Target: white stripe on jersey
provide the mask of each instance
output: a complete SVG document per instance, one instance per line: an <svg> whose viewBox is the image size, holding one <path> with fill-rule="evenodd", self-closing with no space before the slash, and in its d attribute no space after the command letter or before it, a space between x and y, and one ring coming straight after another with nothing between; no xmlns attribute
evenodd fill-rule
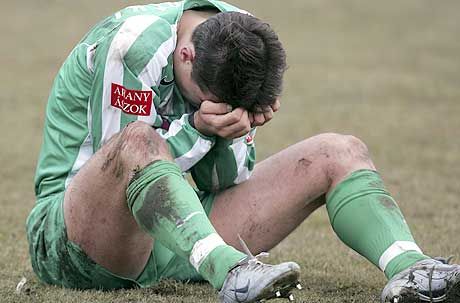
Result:
<svg viewBox="0 0 460 303"><path fill-rule="evenodd" d="M136 13L143 11L147 11L147 8L146 10L145 5L135 5L133 6L129 6L125 8L127 10L128 9Z"/></svg>
<svg viewBox="0 0 460 303"><path fill-rule="evenodd" d="M220 183L218 174L217 169L217 164L214 162L211 174L211 186L213 192L217 192L218 191L220 187Z"/></svg>
<svg viewBox="0 0 460 303"><path fill-rule="evenodd" d="M193 146L188 152L181 156L175 159L176 164L180 167L183 172L187 171L202 158L207 154L212 147L212 142L203 138L199 137Z"/></svg>
<svg viewBox="0 0 460 303"><path fill-rule="evenodd" d="M178 132L182 130L186 122L186 119L188 119L189 114L186 114L182 116L181 119L172 121L169 128L168 132L163 135L162 134L163 139L167 140L168 138L176 136Z"/></svg>
<svg viewBox="0 0 460 303"><path fill-rule="evenodd" d="M91 44L93 45L83 44L84 45L88 45L87 49L86 56L87 69L92 73L94 72L94 58L97 45L97 43Z"/></svg>
<svg viewBox="0 0 460 303"><path fill-rule="evenodd" d="M153 99L152 102L152 104L151 111L149 116L138 116L137 119L138 121L142 121L148 123L149 125L153 125L157 117L157 112L153 103ZM144 83L142 83L142 89L143 91L147 91L151 90L151 87L148 86Z"/></svg>
<svg viewBox="0 0 460 303"><path fill-rule="evenodd" d="M138 79L142 82L143 86L143 90L151 90L151 87L155 86L159 86L160 80L161 82L162 70L163 68L168 65L168 58L170 54L174 51L176 44L176 25L172 25L171 30L172 36L161 45L153 56L138 76ZM149 116L138 116L138 120L145 122L151 125L155 122L157 115L156 109L152 106L151 112Z"/></svg>
<svg viewBox="0 0 460 303"><path fill-rule="evenodd" d="M235 184L239 184L247 180L248 180L251 175L251 171L249 171L248 167L247 167L243 165L242 168L240 165L238 168L238 176L235 178L234 183Z"/></svg>
<svg viewBox="0 0 460 303"><path fill-rule="evenodd" d="M87 113L87 125L88 133L85 139L79 149L79 151L76 159L71 170L70 171L65 181L65 188L67 188L73 178L84 164L84 163L90 159L93 154L93 142L91 132L92 134L92 119L91 104L92 103L88 102Z"/></svg>
<svg viewBox="0 0 460 303"><path fill-rule="evenodd" d="M230 146L234 154L237 166L237 176L235 180L234 181L235 184L238 184L248 179L249 177L249 171L244 162L245 162L246 157L247 153L247 146L244 141L246 136L244 136L235 143Z"/></svg>
<svg viewBox="0 0 460 303"><path fill-rule="evenodd" d="M139 15L127 18L113 39L108 52L106 60L106 64L104 74L102 110L102 133L100 143L102 145L111 137L116 133L120 131L120 126L121 110L118 109L111 106L111 84L115 83L123 86L123 64L122 60L132 45L143 31L158 19L159 17L152 15Z"/></svg>
<svg viewBox="0 0 460 303"><path fill-rule="evenodd" d="M177 34L176 32L177 26L172 24L171 28L171 32L172 36L161 45L153 56L141 72L138 77L141 81L147 85L148 87L159 86L161 80L162 72L163 68L168 65L168 58L175 49L176 45Z"/></svg>
<svg viewBox="0 0 460 303"><path fill-rule="evenodd" d="M90 133L89 132L83 143L80 147L78 154L73 166L66 179L65 184L65 188L67 188L73 178L77 173L84 163L90 159L93 154L92 138Z"/></svg>
<svg viewBox="0 0 460 303"><path fill-rule="evenodd" d="M246 156L247 158L248 147L246 143L246 139L247 135L236 139L235 139L230 147L233 151L237 166L237 176L234 181L235 185L241 183L247 180L251 176L251 172L245 164ZM253 138L257 129L252 129L249 134Z"/></svg>

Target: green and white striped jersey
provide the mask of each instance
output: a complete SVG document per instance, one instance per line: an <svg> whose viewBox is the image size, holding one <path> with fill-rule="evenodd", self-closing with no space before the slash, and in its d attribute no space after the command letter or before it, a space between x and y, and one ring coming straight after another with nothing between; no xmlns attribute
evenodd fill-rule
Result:
<svg viewBox="0 0 460 303"><path fill-rule="evenodd" d="M100 22L78 43L62 66L54 82L47 105L43 142L35 178L35 191L38 199L63 191L85 162L112 136L117 133L131 121L140 120L152 125L167 142L176 162L184 172L190 171L199 190L217 191L246 180L249 176L255 162L255 148L252 140L255 130L246 136L232 140L204 136L189 124L188 115L196 109L184 99L174 82L172 59L177 37L176 28L184 10L211 5L222 11L242 11L222 1L204 0L184 0L186 1L127 7Z"/></svg>

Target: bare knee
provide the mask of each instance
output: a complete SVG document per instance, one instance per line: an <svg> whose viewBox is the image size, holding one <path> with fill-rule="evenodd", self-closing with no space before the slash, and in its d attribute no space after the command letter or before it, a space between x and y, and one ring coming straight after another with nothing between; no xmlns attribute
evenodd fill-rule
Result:
<svg viewBox="0 0 460 303"><path fill-rule="evenodd" d="M316 143L316 151L318 155L328 158L340 156L342 158L350 158L350 160L356 159L363 160L369 160L369 154L367 146L359 139L351 135L345 135L334 133L325 133L316 136L312 138Z"/></svg>
<svg viewBox="0 0 460 303"><path fill-rule="evenodd" d="M350 135L345 135L333 133L326 133L318 136L320 143L320 153L326 156L334 156L343 160L356 161L365 161L369 160L369 154L368 149L364 142L354 136Z"/></svg>
<svg viewBox="0 0 460 303"><path fill-rule="evenodd" d="M124 168L133 169L139 169L156 160L173 160L168 147L164 139L148 124L140 121L136 121L129 124L119 133L110 140L105 147L106 158L101 169L106 169L111 166L117 176L123 174Z"/></svg>
<svg viewBox="0 0 460 303"><path fill-rule="evenodd" d="M333 133L325 133L316 136L310 139L305 140L304 143L308 145L308 149L310 161L317 163L321 166L321 169L331 181L331 183L336 179L344 176L355 170L364 168L375 169L370 158L367 146L359 139L353 136Z"/></svg>
<svg viewBox="0 0 460 303"><path fill-rule="evenodd" d="M131 155L136 153L140 153L144 156L148 157L153 155L162 158L171 159L168 147L165 141L151 126L146 123L139 121L128 124L122 132L121 137L123 147L123 151L128 153Z"/></svg>

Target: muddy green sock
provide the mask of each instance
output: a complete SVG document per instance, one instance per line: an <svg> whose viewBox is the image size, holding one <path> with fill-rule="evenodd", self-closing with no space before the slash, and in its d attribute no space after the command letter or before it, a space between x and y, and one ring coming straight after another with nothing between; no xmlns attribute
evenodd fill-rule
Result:
<svg viewBox="0 0 460 303"><path fill-rule="evenodd" d="M197 271L217 289L221 288L228 271L246 255L227 245L217 233L208 218L194 190L183 177L179 167L170 161L158 161L149 165L135 175L129 185L127 191L127 197L128 205L135 219L141 228L166 247L181 257L190 261Z"/></svg>
<svg viewBox="0 0 460 303"><path fill-rule="evenodd" d="M371 170L360 170L353 173L339 184L328 194L326 204L330 220L335 232L343 242L380 268L389 279L403 270L411 266L418 261L429 258L423 254L417 245L396 202L386 190L379 174Z"/></svg>

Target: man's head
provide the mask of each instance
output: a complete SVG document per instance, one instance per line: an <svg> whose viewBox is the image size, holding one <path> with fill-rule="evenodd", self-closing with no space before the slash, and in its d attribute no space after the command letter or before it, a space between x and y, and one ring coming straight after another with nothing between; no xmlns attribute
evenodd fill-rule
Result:
<svg viewBox="0 0 460 303"><path fill-rule="evenodd" d="M191 44L190 55L186 52L179 57L189 59L190 69L190 79L177 79L186 96L198 103L204 100L195 100L198 98L209 97L212 101L228 103L234 107L242 107L251 111L255 111L260 107L273 104L277 98L281 94L283 75L286 68L286 57L285 52L276 34L268 24L252 16L236 12L225 12L216 14L197 24L190 36ZM179 49L179 53L185 50Z"/></svg>

